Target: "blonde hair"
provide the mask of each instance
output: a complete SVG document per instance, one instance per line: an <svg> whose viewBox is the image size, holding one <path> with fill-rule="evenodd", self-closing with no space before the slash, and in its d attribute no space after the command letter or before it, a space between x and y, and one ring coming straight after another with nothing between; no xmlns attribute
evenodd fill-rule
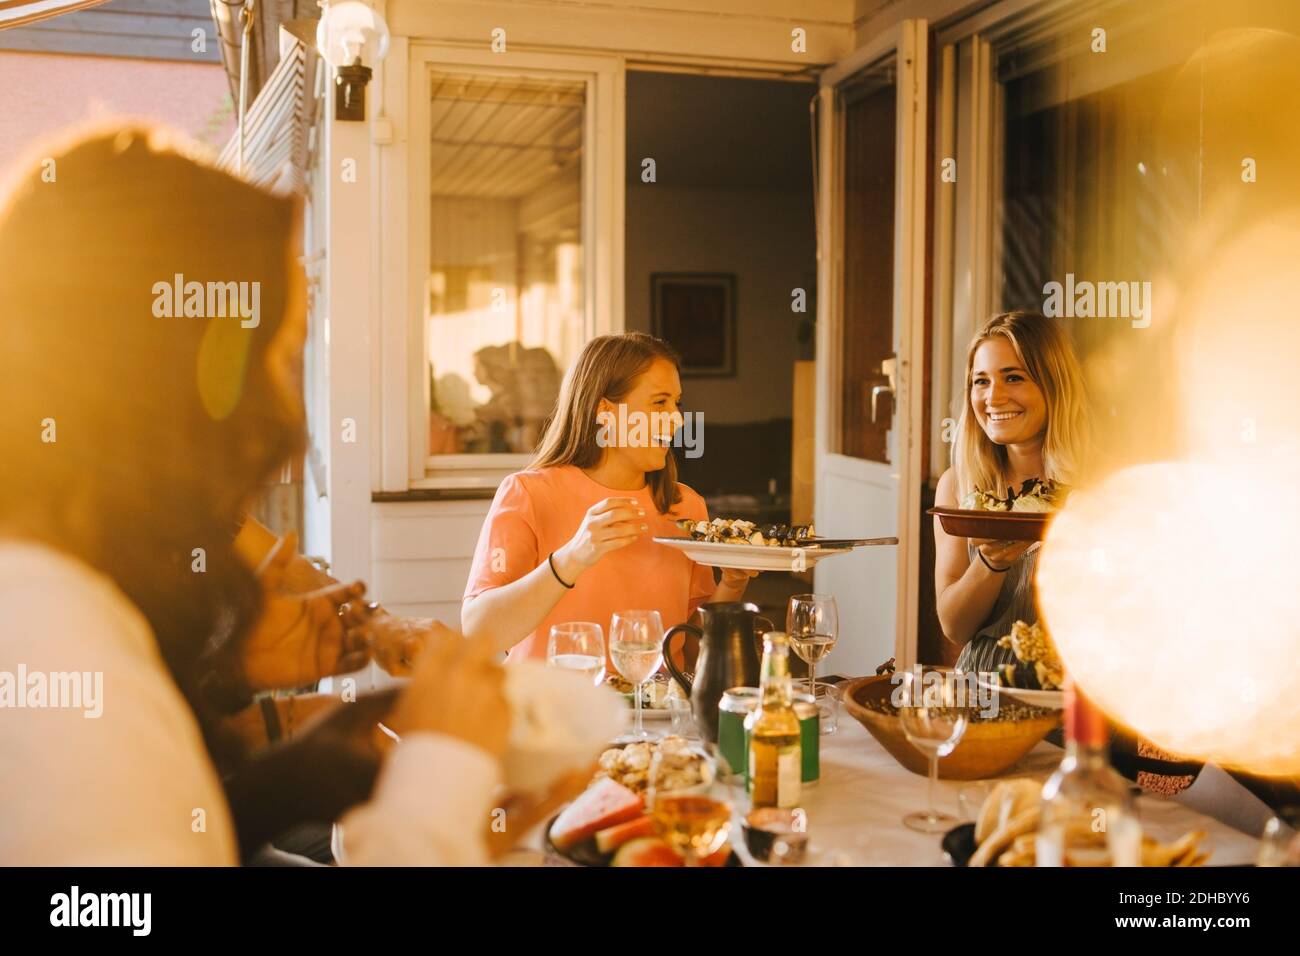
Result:
<svg viewBox="0 0 1300 956"><path fill-rule="evenodd" d="M1080 480L1090 448L1090 428L1083 375L1071 341L1061 324L1034 311L1010 311L993 316L979 329L971 341L967 351L964 400L954 445L953 459L959 499L974 490L1004 494L1008 461L1005 448L991 441L972 414L971 398L973 361L980 344L1000 336L1009 342L1030 378L1043 392L1046 405L1046 423L1042 451L1044 474L1037 477L1074 485Z"/></svg>
<svg viewBox="0 0 1300 956"><path fill-rule="evenodd" d="M601 398L617 403L628 395L638 378L659 358L680 367L680 357L668 343L640 331L599 336L589 341L565 376L555 409L547 422L530 469L571 465L581 468L591 468L599 463L603 451L597 440L598 430L597 413ZM676 482L677 468L675 457L669 450L663 469L645 474L658 512L667 514L682 498Z"/></svg>

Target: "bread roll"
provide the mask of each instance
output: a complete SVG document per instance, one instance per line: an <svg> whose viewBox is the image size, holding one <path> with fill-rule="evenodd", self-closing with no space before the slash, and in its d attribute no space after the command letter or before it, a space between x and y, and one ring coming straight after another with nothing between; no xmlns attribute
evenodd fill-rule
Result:
<svg viewBox="0 0 1300 956"><path fill-rule="evenodd" d="M975 836L976 844L980 845L1014 816L1032 807L1036 807L1041 797L1041 784L1029 779L1020 778L1001 782L995 785L983 805L976 824Z"/></svg>

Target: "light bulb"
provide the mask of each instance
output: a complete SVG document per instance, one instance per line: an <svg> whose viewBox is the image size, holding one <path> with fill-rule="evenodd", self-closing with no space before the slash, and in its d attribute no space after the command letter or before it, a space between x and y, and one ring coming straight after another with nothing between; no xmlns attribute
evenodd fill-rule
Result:
<svg viewBox="0 0 1300 956"><path fill-rule="evenodd" d="M316 45L322 57L334 68L351 65L361 58L367 66L373 67L387 56L390 34L383 17L360 0L342 0L324 8L317 28Z"/></svg>

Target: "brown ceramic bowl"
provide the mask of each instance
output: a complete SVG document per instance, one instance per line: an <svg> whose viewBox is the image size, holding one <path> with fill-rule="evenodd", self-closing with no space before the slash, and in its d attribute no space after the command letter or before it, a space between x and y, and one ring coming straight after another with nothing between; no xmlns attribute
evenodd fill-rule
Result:
<svg viewBox="0 0 1300 956"><path fill-rule="evenodd" d="M1009 770L1042 740L1061 720L1060 712L1049 712L1021 720L970 721L961 741L950 755L939 759L938 776L945 779L970 780L994 777ZM887 703L895 684L887 675L853 679L841 685L845 710L861 723L890 754L906 768L919 775L928 775L928 758L908 741L897 715L885 714L866 706L867 702Z"/></svg>
<svg viewBox="0 0 1300 956"><path fill-rule="evenodd" d="M1045 538L1048 526L1055 513L1049 512L1003 512L935 507L928 510L927 514L938 516L945 533L953 536L980 539L1030 541L1040 541Z"/></svg>

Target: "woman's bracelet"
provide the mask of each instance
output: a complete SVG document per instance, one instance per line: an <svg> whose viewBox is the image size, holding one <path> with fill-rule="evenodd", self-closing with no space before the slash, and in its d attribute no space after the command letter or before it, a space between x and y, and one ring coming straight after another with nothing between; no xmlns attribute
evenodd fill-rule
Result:
<svg viewBox="0 0 1300 956"><path fill-rule="evenodd" d="M567 582L561 577L556 568L553 561L554 553L552 552L548 557L548 563L553 575L558 582L567 589L572 589L576 586Z"/></svg>
<svg viewBox="0 0 1300 956"><path fill-rule="evenodd" d="M977 555L983 564L992 572L1000 574L1009 571L1011 566L1004 568L997 568L990 564L981 551L977 547L976 551Z"/></svg>
<svg viewBox="0 0 1300 956"><path fill-rule="evenodd" d="M284 735L275 698L269 694L258 699L264 723L268 744L274 743L281 739Z"/></svg>

